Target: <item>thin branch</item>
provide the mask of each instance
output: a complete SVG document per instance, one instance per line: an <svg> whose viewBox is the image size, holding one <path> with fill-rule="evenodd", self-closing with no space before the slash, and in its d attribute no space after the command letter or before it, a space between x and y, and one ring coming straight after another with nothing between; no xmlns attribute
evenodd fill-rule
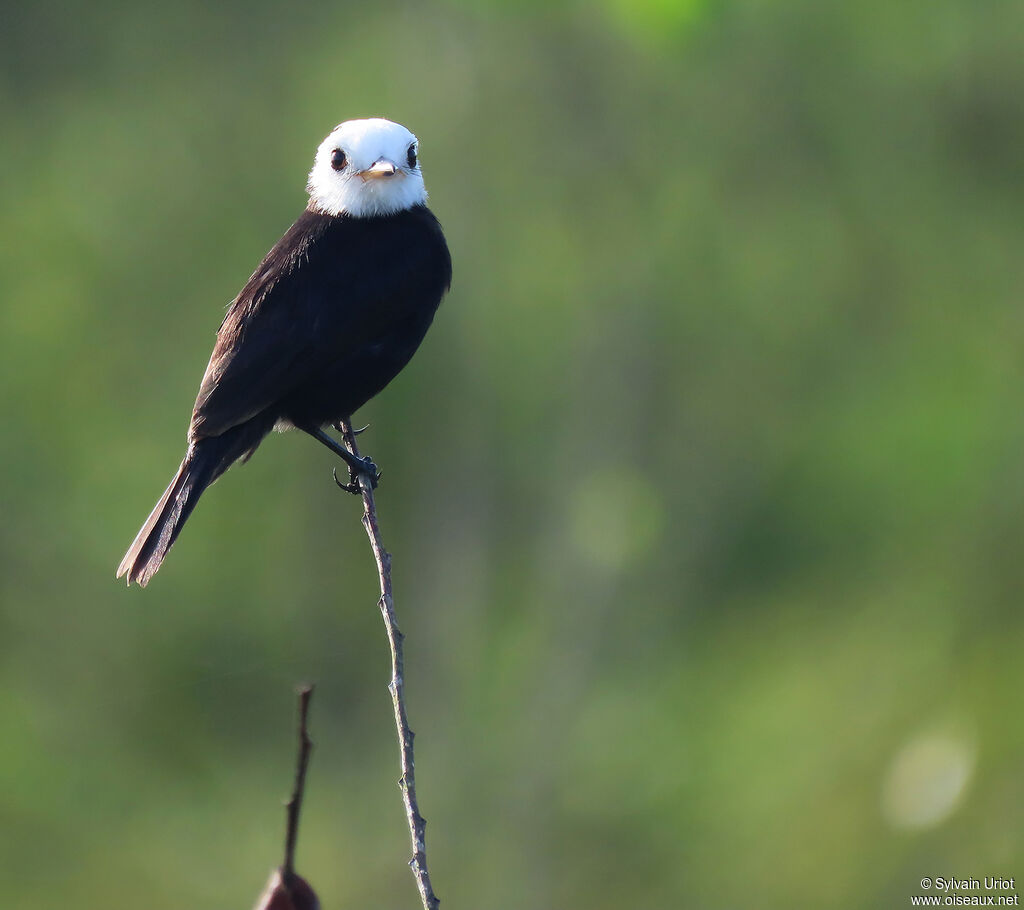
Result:
<svg viewBox="0 0 1024 910"><path fill-rule="evenodd" d="M367 533L378 570L381 594L379 606L384 622L391 652L391 679L388 688L392 697L395 722L399 742L402 774L399 783L403 798L412 847L412 858L410 863L425 910L437 910L440 903L433 891L428 871L425 844L425 820L419 811L416 794L413 743L414 735L409 726L404 698L404 676L403 635L398 626L393 604L390 555L383 547L376 511L372 485L365 475L360 474L357 479L363 501L364 511L362 522ZM350 421L343 421L339 426L346 446L354 455L359 456L355 435Z"/></svg>
<svg viewBox="0 0 1024 910"><path fill-rule="evenodd" d="M285 880L294 875L294 860L298 831L299 820L304 793L305 783L310 754L313 745L309 736L307 723L309 706L314 686L308 685L299 690L298 753L294 785L290 798L286 804L286 813L287 821L284 862L281 868Z"/></svg>

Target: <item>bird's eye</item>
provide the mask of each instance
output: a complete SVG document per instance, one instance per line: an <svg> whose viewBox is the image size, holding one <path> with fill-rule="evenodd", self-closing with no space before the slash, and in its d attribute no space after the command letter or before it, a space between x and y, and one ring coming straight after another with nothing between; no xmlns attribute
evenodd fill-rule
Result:
<svg viewBox="0 0 1024 910"><path fill-rule="evenodd" d="M333 149L331 160L331 165L334 170L341 170L347 165L347 157L344 151L340 149Z"/></svg>
<svg viewBox="0 0 1024 910"><path fill-rule="evenodd" d="M407 159L408 167L411 169L415 168L417 164L417 150L415 145L411 145L408 150L407 155Z"/></svg>

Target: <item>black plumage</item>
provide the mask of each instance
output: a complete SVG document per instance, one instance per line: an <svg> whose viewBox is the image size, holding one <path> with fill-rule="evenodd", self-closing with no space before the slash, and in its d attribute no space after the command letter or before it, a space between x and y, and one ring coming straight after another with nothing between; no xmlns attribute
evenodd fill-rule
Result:
<svg viewBox="0 0 1024 910"><path fill-rule="evenodd" d="M406 364L420 344L451 281L451 260L439 223L426 206L421 204L394 213L361 218L307 210L273 247L227 311L197 397L188 436L188 450L177 473L119 565L117 576L145 585L158 568L204 490L237 460L247 458L280 420L312 433L346 418L385 387Z"/></svg>

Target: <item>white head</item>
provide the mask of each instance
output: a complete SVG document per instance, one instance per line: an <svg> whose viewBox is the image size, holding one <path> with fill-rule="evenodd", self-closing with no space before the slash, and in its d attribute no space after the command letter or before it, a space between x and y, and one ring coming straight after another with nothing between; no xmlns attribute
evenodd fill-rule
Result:
<svg viewBox="0 0 1024 910"><path fill-rule="evenodd" d="M339 125L319 146L307 185L311 209L328 214L361 217L392 214L426 202L427 196L418 160L418 143L415 136L399 124L379 118L346 121Z"/></svg>

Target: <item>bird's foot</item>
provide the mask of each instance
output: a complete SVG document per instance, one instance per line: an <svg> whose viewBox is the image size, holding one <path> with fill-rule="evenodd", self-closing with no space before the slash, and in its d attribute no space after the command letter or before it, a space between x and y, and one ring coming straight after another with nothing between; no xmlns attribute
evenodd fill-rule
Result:
<svg viewBox="0 0 1024 910"><path fill-rule="evenodd" d="M361 495L361 489L355 476L350 469L350 480L346 483L342 482L338 477L337 468L334 468L332 472L335 483L341 489L356 495Z"/></svg>
<svg viewBox="0 0 1024 910"><path fill-rule="evenodd" d="M369 424L357 429L353 428L351 432L353 436L357 436L362 434L370 428ZM340 421L334 425L335 429L343 433L344 429L342 424Z"/></svg>
<svg viewBox="0 0 1024 910"><path fill-rule="evenodd" d="M381 475L373 461L368 457L361 457L354 454L344 445L319 428L304 430L345 461L349 468L350 478L349 484L344 484L339 481L335 472L335 479L339 486L354 493L360 492L358 480L360 476L365 477L370 484L371 489L376 488Z"/></svg>
<svg viewBox="0 0 1024 910"><path fill-rule="evenodd" d="M352 463L348 462L349 474L349 480L346 484L338 478L336 467L333 472L334 479L339 488L357 495L361 494L362 490L359 481L360 476L365 477L368 481L371 489L376 489L382 475L373 461L368 457L362 457L357 459L353 457L353 461L358 461L358 467Z"/></svg>

